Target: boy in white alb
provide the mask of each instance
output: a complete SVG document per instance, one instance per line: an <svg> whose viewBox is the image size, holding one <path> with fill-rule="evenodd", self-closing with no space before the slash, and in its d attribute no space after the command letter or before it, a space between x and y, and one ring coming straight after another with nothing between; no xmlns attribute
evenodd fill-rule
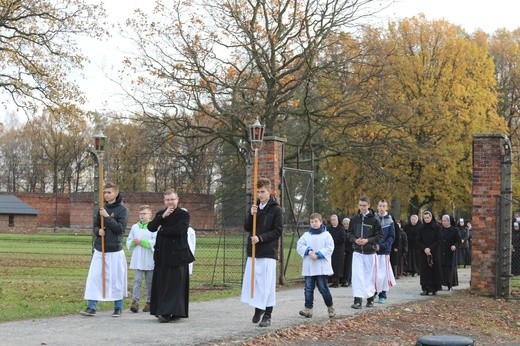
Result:
<svg viewBox="0 0 520 346"><path fill-rule="evenodd" d="M334 241L326 226L322 224L322 219L321 215L317 213L310 214L310 227L309 231L303 234L297 242L297 252L303 257L302 270L302 274L305 279L305 288L304 292L305 298L305 308L298 313L307 318L311 318L313 313L314 291L316 285L321 294L328 309L328 316L331 318L335 316L335 311L333 307L333 300L327 284L328 280L328 276L333 274L331 259L334 249Z"/></svg>
<svg viewBox="0 0 520 346"><path fill-rule="evenodd" d="M151 289L154 265L153 252L156 239L156 232L150 232L147 227L152 215L149 205L144 205L139 208L139 217L140 221L132 226L131 230L126 243L127 247L132 253L130 264L130 269L133 269L135 274L132 296L132 302L130 310L136 314L139 310L139 306L141 285L144 278L146 289L146 304L142 312L150 312Z"/></svg>

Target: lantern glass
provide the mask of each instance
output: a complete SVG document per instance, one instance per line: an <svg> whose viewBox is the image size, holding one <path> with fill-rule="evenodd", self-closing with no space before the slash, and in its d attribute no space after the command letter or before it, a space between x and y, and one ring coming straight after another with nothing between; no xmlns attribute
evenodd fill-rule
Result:
<svg viewBox="0 0 520 346"><path fill-rule="evenodd" d="M103 152L105 149L105 145L106 139L102 134L100 135L96 135L95 138L95 147L96 151L101 152Z"/></svg>
<svg viewBox="0 0 520 346"><path fill-rule="evenodd" d="M249 137L251 144L252 148L255 149L261 147L264 135L265 126L260 124L259 119L257 118L254 124L249 126Z"/></svg>

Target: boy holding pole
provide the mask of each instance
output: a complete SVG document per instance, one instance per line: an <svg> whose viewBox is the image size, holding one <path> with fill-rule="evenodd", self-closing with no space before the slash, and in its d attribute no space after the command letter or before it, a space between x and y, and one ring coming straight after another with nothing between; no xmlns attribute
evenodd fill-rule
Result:
<svg viewBox="0 0 520 346"><path fill-rule="evenodd" d="M113 317L121 317L123 306L123 299L127 294L127 263L123 248L123 239L128 219L128 211L124 204L117 185L110 183L104 185L103 192L105 203L99 210L94 226L94 234L96 237L94 243L94 251L86 283L84 298L89 301L86 310L79 312L84 316L95 316L98 301L114 301L114 308Z"/></svg>
<svg viewBox="0 0 520 346"><path fill-rule="evenodd" d="M276 261L278 257L278 241L282 233L283 225L282 214L282 210L274 196L270 196L271 186L270 179L262 177L258 179L256 187L257 191L258 201L253 201L254 203L246 216L244 226L244 230L249 233L247 248L247 258L242 287L241 301L255 307L255 312L251 322L258 323L260 327L268 327L271 323L271 314L276 301ZM253 220L256 213L256 235L253 236ZM255 285L254 294L252 295L251 285ZM255 255L253 258L252 251L253 246L255 246Z"/></svg>

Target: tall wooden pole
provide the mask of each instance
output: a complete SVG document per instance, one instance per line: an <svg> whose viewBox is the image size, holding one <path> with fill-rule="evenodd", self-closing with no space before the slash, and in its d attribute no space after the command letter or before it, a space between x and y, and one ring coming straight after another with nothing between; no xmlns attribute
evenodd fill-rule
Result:
<svg viewBox="0 0 520 346"><path fill-rule="evenodd" d="M103 159L101 154L99 157L99 207L104 209L104 188L103 163ZM102 290L103 298L107 297L106 296L106 283L105 260L105 238L104 233L101 237L102 257ZM99 214L100 220L100 229L104 229L104 217Z"/></svg>
<svg viewBox="0 0 520 346"><path fill-rule="evenodd" d="M252 204L256 206L257 196L257 190L258 168L258 149L254 149L254 157L253 180L253 200ZM255 269L256 244L252 244L252 248L251 269L251 298L255 297L254 296L255 271ZM256 230L257 212L253 214L252 237L256 237Z"/></svg>

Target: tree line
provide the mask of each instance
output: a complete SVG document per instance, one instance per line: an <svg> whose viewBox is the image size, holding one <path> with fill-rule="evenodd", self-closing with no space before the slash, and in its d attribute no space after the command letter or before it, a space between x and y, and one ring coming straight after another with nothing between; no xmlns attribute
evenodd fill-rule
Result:
<svg viewBox="0 0 520 346"><path fill-rule="evenodd" d="M373 14L375 0L279 1L205 1L204 5L178 0L165 3L158 1L153 16L140 11L121 25L121 29L133 42L137 54L127 58L119 82L134 105L132 114L101 114L82 110L80 100L65 99L65 86L44 94L32 95L27 92L32 86L2 84L0 75L0 88L17 100L20 108L32 111L29 120L21 125L4 124L0 141L1 160L0 189L7 191L78 191L91 189L93 166L86 149L100 122L108 139L107 166L109 176L131 191L158 191L173 184L182 191L214 194L223 201L223 209L243 204L245 170L250 158L246 127L258 118L266 127L266 135L286 137L285 166L314 170L316 208L323 212L337 210L352 211L361 193L397 201L410 213L416 213L420 208L454 206L462 210L471 210L471 146L473 133L506 132L510 137L517 157L520 30L468 33L461 27L443 20L429 20L422 15L391 22L385 27L368 26L362 19ZM76 30L102 36L104 32L88 26L103 20L102 11L85 21L78 20ZM71 0L57 7L58 2L48 1L60 15L85 4ZM68 53L55 62L60 68L67 66ZM0 20L0 33L13 25ZM0 65L0 71L4 75L13 68ZM9 0L12 5L24 6L21 1ZM10 7L1 5L3 13L9 13ZM34 6L41 2L23 1ZM53 102L38 102L42 98Z"/></svg>

